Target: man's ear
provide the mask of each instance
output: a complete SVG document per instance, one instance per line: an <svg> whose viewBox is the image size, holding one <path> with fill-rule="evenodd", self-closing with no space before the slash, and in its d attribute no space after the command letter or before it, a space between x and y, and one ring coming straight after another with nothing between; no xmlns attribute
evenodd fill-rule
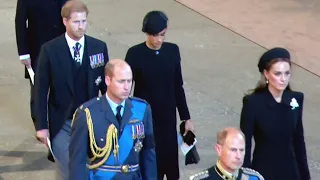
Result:
<svg viewBox="0 0 320 180"><path fill-rule="evenodd" d="M111 82L111 78L109 76L105 76L105 82L107 86L109 86Z"/></svg>
<svg viewBox="0 0 320 180"><path fill-rule="evenodd" d="M63 23L66 27L66 25L68 21L68 19L64 17L63 19Z"/></svg>
<svg viewBox="0 0 320 180"><path fill-rule="evenodd" d="M218 155L218 157L220 157L222 149L222 146L218 144L216 144L215 147L215 149Z"/></svg>

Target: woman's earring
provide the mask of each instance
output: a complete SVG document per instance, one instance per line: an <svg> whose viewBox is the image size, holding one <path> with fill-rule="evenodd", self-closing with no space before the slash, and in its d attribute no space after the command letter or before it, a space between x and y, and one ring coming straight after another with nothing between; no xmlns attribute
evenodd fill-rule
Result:
<svg viewBox="0 0 320 180"><path fill-rule="evenodd" d="M270 83L269 82L267 78L266 80L266 84Z"/></svg>

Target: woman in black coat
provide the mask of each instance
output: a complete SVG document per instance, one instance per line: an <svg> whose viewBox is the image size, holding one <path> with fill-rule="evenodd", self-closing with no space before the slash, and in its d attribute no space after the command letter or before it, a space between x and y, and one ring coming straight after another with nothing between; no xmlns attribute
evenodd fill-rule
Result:
<svg viewBox="0 0 320 180"><path fill-rule="evenodd" d="M185 122L185 131L192 131L193 127L187 103L183 86L183 79L181 69L181 59L178 45L164 41L167 28L167 24L168 18L162 11L151 11L144 17L142 31L146 34L147 38L144 42L138 44L128 49L125 59L132 68L134 84L134 96L144 99L150 104L152 110L153 124L153 129L155 141L155 146L157 162L158 180L163 180L165 175L167 180L178 180L180 177L180 173L178 159L177 120L176 110L178 109L180 119Z"/></svg>
<svg viewBox="0 0 320 180"><path fill-rule="evenodd" d="M291 68L290 55L288 51L282 48L273 48L263 54L258 64L258 67L262 77L257 86L252 92L243 98L243 105L241 114L240 127L246 137L246 153L243 166L252 168L256 170L264 176L266 180L310 180L310 175L308 167L302 119L303 105L304 94L300 92L292 91L289 84L291 74ZM251 141L253 136L256 144L255 145L252 162L251 161Z"/></svg>

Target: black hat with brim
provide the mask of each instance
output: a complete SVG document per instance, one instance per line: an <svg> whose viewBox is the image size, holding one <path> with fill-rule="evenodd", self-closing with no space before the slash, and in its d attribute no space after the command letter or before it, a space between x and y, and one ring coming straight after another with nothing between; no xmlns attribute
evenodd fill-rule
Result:
<svg viewBox="0 0 320 180"><path fill-rule="evenodd" d="M146 33L151 35L155 35L159 33L165 29L166 27L167 29L167 23L168 19L166 15L163 12L159 11L150 11L152 12L148 12L144 18L143 22L142 31Z"/></svg>
<svg viewBox="0 0 320 180"><path fill-rule="evenodd" d="M269 63L271 61L274 59L279 58L286 58L290 60L290 53L286 49L278 47L274 48L273 48L265 52L261 57L259 61L258 66L259 72L261 72L262 73L265 68L266 70L266 67Z"/></svg>

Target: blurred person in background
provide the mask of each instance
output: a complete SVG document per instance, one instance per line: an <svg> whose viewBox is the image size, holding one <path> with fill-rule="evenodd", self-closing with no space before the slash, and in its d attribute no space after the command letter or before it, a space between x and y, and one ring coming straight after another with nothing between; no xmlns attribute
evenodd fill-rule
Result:
<svg viewBox="0 0 320 180"><path fill-rule="evenodd" d="M17 0L16 12L15 19L15 23L16 41L20 62L25 65L25 78L29 79L30 83L30 112L34 127L36 118L35 117L36 113L34 111L34 87L28 73L27 68L31 67L35 73L37 66L37 61L41 46L46 42L55 38L59 36L65 32L65 27L62 21L61 13L61 9L64 4L67 0Z"/></svg>

